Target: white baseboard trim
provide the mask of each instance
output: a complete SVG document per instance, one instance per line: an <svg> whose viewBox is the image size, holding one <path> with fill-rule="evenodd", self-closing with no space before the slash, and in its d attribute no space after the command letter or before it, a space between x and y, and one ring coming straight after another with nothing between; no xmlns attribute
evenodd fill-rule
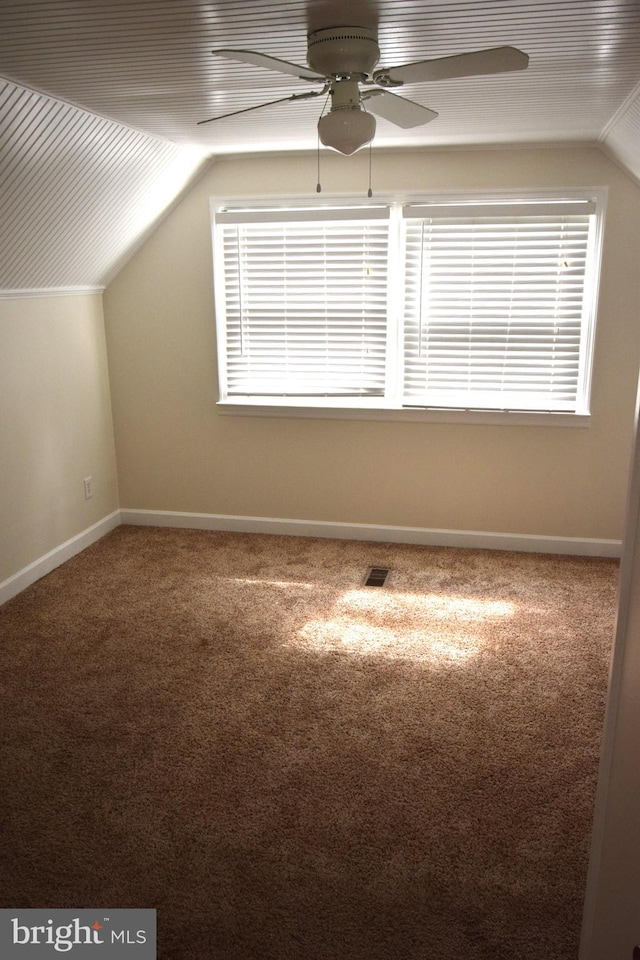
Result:
<svg viewBox="0 0 640 960"><path fill-rule="evenodd" d="M621 557L622 541L579 538L551 537L531 535L494 533L366 524L352 524L324 521L311 521L243 516L235 516L165 511L122 509L120 515L122 524L198 529L215 531L242 532L416 544L421 545L459 547L614 558Z"/></svg>
<svg viewBox="0 0 640 960"><path fill-rule="evenodd" d="M374 542L402 543L431 546L441 546L614 558L620 558L623 543L618 540L552 537L521 534L506 534L472 531L460 531L412 527L302 520L165 511L124 509L115 511L30 564L0 584L0 606L26 588L122 524L236 532L358 540Z"/></svg>
<svg viewBox="0 0 640 960"><path fill-rule="evenodd" d="M0 583L0 605L6 602L36 581L44 576L110 532L121 524L120 510L117 510L60 545L27 566L9 578Z"/></svg>

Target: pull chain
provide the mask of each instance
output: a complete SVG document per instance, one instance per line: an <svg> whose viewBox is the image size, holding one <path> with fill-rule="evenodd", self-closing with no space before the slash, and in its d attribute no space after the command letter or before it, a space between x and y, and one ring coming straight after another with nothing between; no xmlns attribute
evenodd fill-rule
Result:
<svg viewBox="0 0 640 960"><path fill-rule="evenodd" d="M320 193L322 189L320 181L320 141L319 126L317 129L317 179L316 192ZM319 119L322 119L330 99L330 93L328 93L322 108L321 114Z"/></svg>
<svg viewBox="0 0 640 960"><path fill-rule="evenodd" d="M370 141L369 146L369 183L367 195L370 199L372 196L372 145Z"/></svg>

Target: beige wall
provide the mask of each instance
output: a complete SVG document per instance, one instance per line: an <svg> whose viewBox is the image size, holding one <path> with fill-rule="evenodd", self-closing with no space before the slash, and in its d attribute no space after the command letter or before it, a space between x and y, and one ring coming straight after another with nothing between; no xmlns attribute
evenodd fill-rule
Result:
<svg viewBox="0 0 640 960"><path fill-rule="evenodd" d="M374 153L374 190L381 194L395 189L434 190L589 187L609 187L590 429L449 424L277 419L223 416L215 408L216 386L209 198L248 195L277 196L315 193L315 159L309 156L219 160L165 221L104 293L121 507L555 536L615 539L621 538L640 347L640 276L640 189L597 149L501 150ZM367 195L367 155L322 158L323 199L338 191Z"/></svg>
<svg viewBox="0 0 640 960"><path fill-rule="evenodd" d="M0 583L117 509L116 473L101 297L100 295L0 300L0 470L2 491L0 497ZM84 500L83 477L93 477L94 489L93 499Z"/></svg>

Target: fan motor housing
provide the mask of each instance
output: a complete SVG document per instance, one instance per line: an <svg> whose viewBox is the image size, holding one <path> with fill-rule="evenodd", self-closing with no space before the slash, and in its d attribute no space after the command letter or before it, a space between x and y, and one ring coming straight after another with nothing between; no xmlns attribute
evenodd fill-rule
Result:
<svg viewBox="0 0 640 960"><path fill-rule="evenodd" d="M367 27L345 27L324 29L313 32L308 37L308 64L311 69L326 77L358 75L369 76L380 56L376 32Z"/></svg>

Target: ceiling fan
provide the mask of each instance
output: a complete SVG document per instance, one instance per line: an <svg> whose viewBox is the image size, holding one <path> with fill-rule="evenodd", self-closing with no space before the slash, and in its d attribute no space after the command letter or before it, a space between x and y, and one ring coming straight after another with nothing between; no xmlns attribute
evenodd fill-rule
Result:
<svg viewBox="0 0 640 960"><path fill-rule="evenodd" d="M199 122L207 123L275 104L327 95L331 101L330 112L322 115L318 123L320 142L348 156L373 140L376 127L375 114L405 129L424 125L439 116L436 112L415 102L390 92L389 88L401 87L405 84L502 73L527 69L528 55L509 45L441 58L419 61L389 68L375 68L380 56L376 30L355 26L314 30L308 36L307 67L302 66L254 51L238 49L220 49L211 51L214 55L291 75L306 81L322 84L322 89L295 94Z"/></svg>

